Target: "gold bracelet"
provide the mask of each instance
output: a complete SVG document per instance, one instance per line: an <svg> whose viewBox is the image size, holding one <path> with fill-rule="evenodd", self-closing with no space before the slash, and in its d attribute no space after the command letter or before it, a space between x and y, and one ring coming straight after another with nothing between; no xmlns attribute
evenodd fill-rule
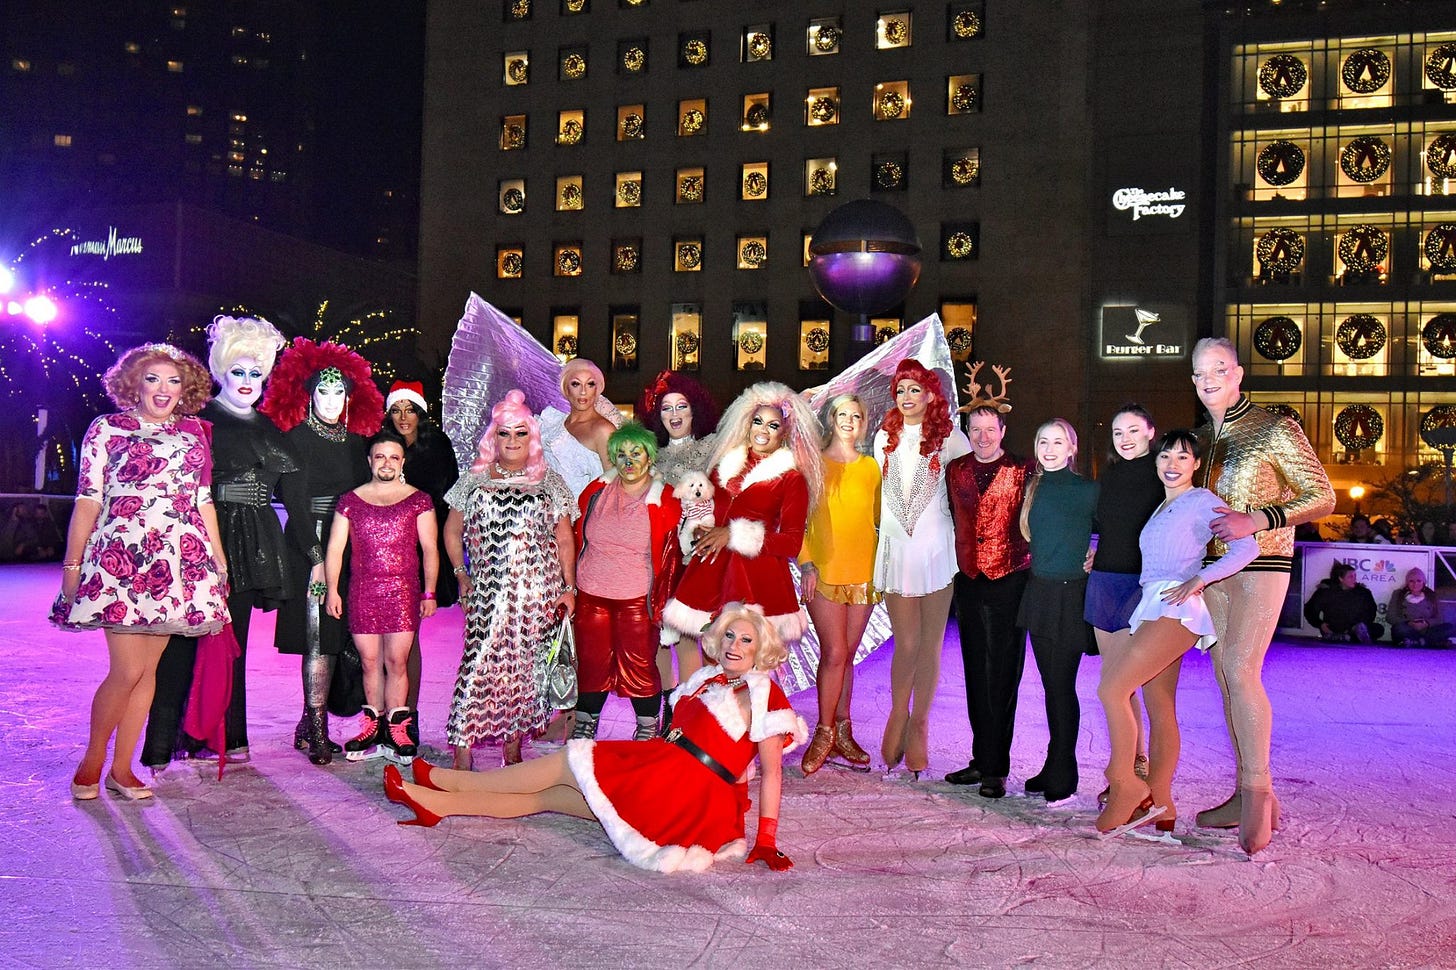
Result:
<svg viewBox="0 0 1456 970"><path fill-rule="evenodd" d="M81 563L65 563L63 566L63 572L79 572L81 569Z"/></svg>
<svg viewBox="0 0 1456 970"><path fill-rule="evenodd" d="M73 560L64 560L62 563L63 567L78 567L82 565L83 560L79 559Z"/></svg>

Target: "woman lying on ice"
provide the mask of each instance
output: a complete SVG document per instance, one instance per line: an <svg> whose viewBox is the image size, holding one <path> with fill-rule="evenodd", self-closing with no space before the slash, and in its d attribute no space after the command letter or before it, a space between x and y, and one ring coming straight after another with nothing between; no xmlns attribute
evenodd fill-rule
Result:
<svg viewBox="0 0 1456 970"><path fill-rule="evenodd" d="M399 823L432 826L448 815L472 815L505 819L553 811L598 821L627 862L652 871L705 870L717 860L746 857L745 814L749 804L746 775L756 754L760 760L759 821L755 844L746 861L763 861L773 870L786 870L793 864L776 846L783 754L806 739L807 729L769 673L786 659L786 649L773 626L756 607L728 603L702 636L703 651L714 663L696 672L674 695L674 728L665 738L642 741L571 740L563 751L485 773L433 768L420 758L413 763L414 784L406 783L394 765L384 771L387 798L411 809L417 817Z"/></svg>

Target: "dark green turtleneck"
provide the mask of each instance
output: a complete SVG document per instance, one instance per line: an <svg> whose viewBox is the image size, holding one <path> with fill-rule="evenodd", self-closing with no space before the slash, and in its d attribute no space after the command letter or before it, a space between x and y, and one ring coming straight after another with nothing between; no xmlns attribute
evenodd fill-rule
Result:
<svg viewBox="0 0 1456 970"><path fill-rule="evenodd" d="M1098 502L1099 488L1097 483L1083 478L1066 468L1040 475L1029 516L1031 536L1032 573L1039 577L1055 580L1072 580L1086 577L1083 565L1088 548Z"/></svg>

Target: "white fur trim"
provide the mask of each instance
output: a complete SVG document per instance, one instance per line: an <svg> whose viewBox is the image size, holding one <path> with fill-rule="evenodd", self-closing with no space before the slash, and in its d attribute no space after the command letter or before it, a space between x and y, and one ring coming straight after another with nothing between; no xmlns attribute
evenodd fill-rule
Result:
<svg viewBox="0 0 1456 970"><path fill-rule="evenodd" d="M795 642L803 638L809 626L809 620L806 610L801 607L794 613L766 616L767 620L772 623L782 639L787 643Z"/></svg>
<svg viewBox="0 0 1456 970"><path fill-rule="evenodd" d="M783 750L787 753L806 741L808 735L806 723L789 706L769 711L768 705L773 691L774 681L763 672L752 671L745 675L745 681L748 685L751 713L750 741L759 742L776 735L785 735L788 739Z"/></svg>
<svg viewBox="0 0 1456 970"><path fill-rule="evenodd" d="M656 506L661 505L666 483L654 473L652 477L653 483L649 489L646 496L646 504Z"/></svg>
<svg viewBox="0 0 1456 970"><path fill-rule="evenodd" d="M663 626L671 629L682 635L693 637L700 637L704 628L712 621L713 615L706 611L693 609L674 597L665 605L663 615Z"/></svg>
<svg viewBox="0 0 1456 970"><path fill-rule="evenodd" d="M702 667L676 688L672 698L672 703L674 707L681 698L689 696L711 677L723 672L720 666L709 663Z"/></svg>
<svg viewBox="0 0 1456 970"><path fill-rule="evenodd" d="M748 558L754 558L761 552L766 536L766 525L762 522L744 518L735 518L728 521L729 537L727 545L730 550Z"/></svg>
<svg viewBox="0 0 1456 970"><path fill-rule="evenodd" d="M410 388L401 388L388 394L385 403L386 412L399 400L407 400L417 407L422 414L428 413L428 405L423 395Z"/></svg>
<svg viewBox="0 0 1456 970"><path fill-rule="evenodd" d="M797 467L794 455L791 449L784 447L758 462L745 478L743 484L744 488L760 483L774 480ZM748 449L746 445L731 449L719 462L716 468L720 482L726 483L742 471L747 463Z"/></svg>

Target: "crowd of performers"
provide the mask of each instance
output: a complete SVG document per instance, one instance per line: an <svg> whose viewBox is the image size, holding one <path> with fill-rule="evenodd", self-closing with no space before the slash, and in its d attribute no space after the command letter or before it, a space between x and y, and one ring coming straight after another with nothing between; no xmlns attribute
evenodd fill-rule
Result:
<svg viewBox="0 0 1456 970"><path fill-rule="evenodd" d="M563 366L560 390L567 406L534 413L518 389L495 401L466 468L433 420L421 385L399 382L381 396L362 357L338 344L285 340L263 319L219 317L209 330L209 366L164 343L127 350L104 377L118 412L97 418L83 440L78 492L52 621L66 630L104 630L111 666L92 703L89 740L70 787L75 799L153 797L132 767L145 728L141 763L154 769L206 747L226 761L248 761L245 660L252 610L277 610L276 649L301 656L301 714L293 742L315 764L386 757L385 793L425 826L451 815L510 817L550 811L597 820L625 859L649 870L702 869L723 858L790 867L776 840L785 753L798 745L805 778L831 763L867 772L873 760L853 736L854 654L881 600L893 632L889 712L880 737L880 762L918 777L929 768L931 713L948 614L956 613L973 741L967 764L944 777L989 799L1005 796L1027 636L1045 692L1049 739L1043 768L1023 782L1027 792L1058 803L1079 790L1077 674L1083 654L1101 652L1100 695L1111 749L1095 828L1108 836L1146 825L1172 832L1179 737L1175 700L1181 659L1192 646L1211 651L1237 764L1232 795L1196 817L1198 826L1236 828L1246 853L1261 851L1281 821L1269 763L1271 713L1261 670L1289 580L1294 527L1332 512L1332 487L1298 425L1250 403L1232 344L1203 339L1192 354L1194 388L1211 421L1196 431L1158 432L1147 410L1128 404L1112 417L1109 462L1097 482L1077 475L1078 435L1062 418L1037 428L1029 460L1005 450L1005 399L979 396L960 409L938 371L909 356L894 368L891 406L877 429L861 395L834 394L816 414L803 395L773 381L751 385L722 413L692 376L665 371L641 394L636 421L618 426L602 407L603 372L582 358ZM446 769L419 758L419 624L459 597L465 637L444 732L454 763ZM810 733L771 674L811 627L818 640L818 722ZM568 617L578 650L576 707L554 721L544 652ZM363 700L357 734L336 744L328 708L342 657L362 666ZM218 655L233 687L211 729L197 713L213 702L202 660ZM602 711L613 693L632 705L632 739L597 740ZM756 844L748 851L745 822L752 762L758 761ZM502 745L504 766L476 772L474 753L483 743Z"/></svg>

